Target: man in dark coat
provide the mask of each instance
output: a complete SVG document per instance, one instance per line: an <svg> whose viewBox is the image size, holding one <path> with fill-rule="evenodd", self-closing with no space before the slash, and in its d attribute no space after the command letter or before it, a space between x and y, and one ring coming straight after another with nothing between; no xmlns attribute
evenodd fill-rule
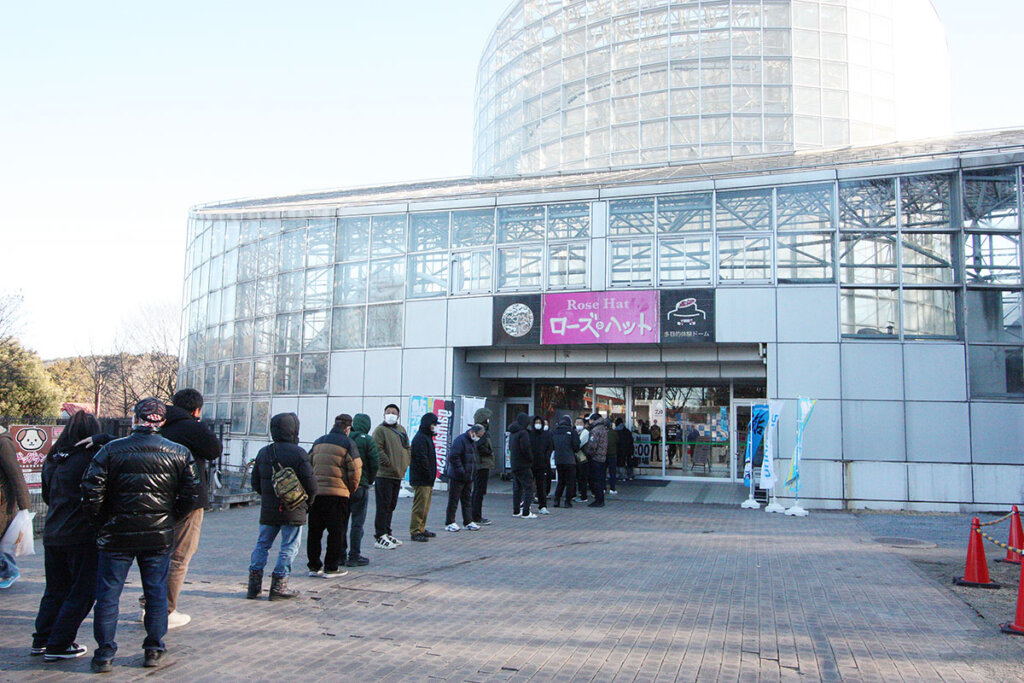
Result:
<svg viewBox="0 0 1024 683"><path fill-rule="evenodd" d="M269 551L277 535L281 533L281 545L277 562L273 571L269 600L295 598L299 593L288 590L287 581L291 571L291 564L298 552L302 526L306 523L308 509L317 492L316 481L307 452L298 446L299 420L295 413L282 413L273 416L269 424L273 443L258 452L252 472L251 488L261 496L261 505L258 540L251 556L247 598L255 600L262 592L263 571L267 562ZM292 468L309 500L292 510L286 510L274 490L273 477L277 468Z"/></svg>
<svg viewBox="0 0 1024 683"><path fill-rule="evenodd" d="M478 466L474 480L471 502L473 521L478 525L489 525L492 521L482 516L482 502L487 490L488 479L492 470L495 466L495 459L489 429L489 420L493 413L489 409L481 408L474 413L474 423L484 427L484 433L475 444Z"/></svg>
<svg viewBox="0 0 1024 683"><path fill-rule="evenodd" d="M552 435L555 462L558 475L558 482L554 496L554 507L559 507L563 493L565 498L565 507L572 507L572 499L576 494L576 453L580 448L580 438L570 417L564 414L559 420Z"/></svg>
<svg viewBox="0 0 1024 683"><path fill-rule="evenodd" d="M624 480L633 480L633 460L635 447L633 434L624 423L622 417L616 420L617 443L618 466L625 470Z"/></svg>
<svg viewBox="0 0 1024 683"><path fill-rule="evenodd" d="M604 492L606 471L606 460L608 456L608 428L609 420L597 413L593 413L589 418L589 439L583 450L588 459L590 485L595 499L587 507L605 507L605 496Z"/></svg>
<svg viewBox="0 0 1024 683"><path fill-rule="evenodd" d="M445 467L445 471L449 486L449 494L446 512L446 531L457 532L461 529L455 521L455 516L460 502L462 507L463 527L471 531L479 530L480 526L473 521L471 505L471 491L478 466L475 446L485 431L482 425L476 424L453 440Z"/></svg>
<svg viewBox="0 0 1024 683"><path fill-rule="evenodd" d="M513 475L513 516L532 519L537 516L529 511L533 496L534 483L532 470L533 466L533 458L529 431L530 417L523 413L517 416L516 421L509 428L510 435L509 440L510 462Z"/></svg>
<svg viewBox="0 0 1024 683"><path fill-rule="evenodd" d="M530 439L532 459L532 473L537 501L539 514L548 515L546 498L548 490L548 480L550 476L550 460L554 449L550 433L545 427L543 418L538 415L533 418L533 427L530 433Z"/></svg>
<svg viewBox="0 0 1024 683"><path fill-rule="evenodd" d="M430 411L422 417L419 428L411 443L410 450L409 481L414 491L414 497L410 521L410 533L412 541L425 542L436 534L426 530L425 526L430 507L433 487L437 474L437 462L434 438L437 428L438 416Z"/></svg>
<svg viewBox="0 0 1024 683"><path fill-rule="evenodd" d="M167 582L169 618L169 629L188 624L192 618L188 615L177 611L177 602L184 583L190 561L198 548L201 528L204 517L204 511L208 504L208 465L219 458L222 452L222 445L210 429L200 421L203 397L197 390L188 388L176 392L172 398L172 405L168 406L166 420L160 431L162 437L186 447L195 459L201 482L200 494L195 509L176 523Z"/></svg>
<svg viewBox="0 0 1024 683"><path fill-rule="evenodd" d="M617 494L618 454L618 438L619 432L615 430L615 426L611 417L609 417L607 427L607 451L606 468L607 484L606 489L609 494Z"/></svg>
<svg viewBox="0 0 1024 683"><path fill-rule="evenodd" d="M156 434L166 415L166 406L156 398L146 398L135 405L132 432L128 437L112 441L102 448L89 465L81 483L83 508L98 526L97 592L94 613L94 632L98 645L92 661L92 669L97 672L110 671L117 646L115 640L120 598L129 569L135 561L139 566L146 603L144 619L147 635L143 645L145 652L144 667L158 667L165 647L162 639L167 630L168 619L166 582L175 523L195 508L200 482L195 462L188 449Z"/></svg>

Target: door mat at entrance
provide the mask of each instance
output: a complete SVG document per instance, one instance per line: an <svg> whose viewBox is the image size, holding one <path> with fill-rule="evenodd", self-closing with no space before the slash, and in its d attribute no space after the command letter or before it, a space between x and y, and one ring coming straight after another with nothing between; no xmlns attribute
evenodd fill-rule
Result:
<svg viewBox="0 0 1024 683"><path fill-rule="evenodd" d="M636 479L626 482L620 482L620 485L626 487L632 486L651 487L664 487L671 483L667 480L643 479Z"/></svg>

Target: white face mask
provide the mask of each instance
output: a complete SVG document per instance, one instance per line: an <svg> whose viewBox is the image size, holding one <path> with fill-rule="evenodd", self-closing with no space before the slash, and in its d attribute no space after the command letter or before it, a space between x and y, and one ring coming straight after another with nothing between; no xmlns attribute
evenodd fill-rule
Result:
<svg viewBox="0 0 1024 683"><path fill-rule="evenodd" d="M398 420L398 415L391 413L387 413L384 417L385 424L389 425L393 425L397 424Z"/></svg>
<svg viewBox="0 0 1024 683"><path fill-rule="evenodd" d="M436 425L432 425L431 424L430 429L431 434L436 434L437 430L437 426Z"/></svg>
<svg viewBox="0 0 1024 683"><path fill-rule="evenodd" d="M473 442L475 442L479 441L480 437L479 436L475 434L471 434L470 437Z"/></svg>
<svg viewBox="0 0 1024 683"><path fill-rule="evenodd" d="M534 424L534 429L537 430L541 430L543 426L542 423L536 422Z"/></svg>
<svg viewBox="0 0 1024 683"><path fill-rule="evenodd" d="M549 426L548 425L544 425L543 429L544 431L548 431L549 430Z"/></svg>
<svg viewBox="0 0 1024 683"><path fill-rule="evenodd" d="M580 424L576 424L574 428L578 431L582 431L584 429L584 425Z"/></svg>

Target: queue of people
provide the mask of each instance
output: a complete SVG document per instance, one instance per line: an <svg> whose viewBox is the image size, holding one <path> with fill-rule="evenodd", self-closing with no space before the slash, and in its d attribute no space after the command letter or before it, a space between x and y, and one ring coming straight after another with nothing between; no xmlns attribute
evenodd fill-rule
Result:
<svg viewBox="0 0 1024 683"><path fill-rule="evenodd" d="M199 419L204 398L192 388L176 392L169 406L152 397L135 405L131 435L120 440L101 432L98 420L87 412L76 413L49 451L42 473L42 493L48 509L44 532L46 587L40 603L30 653L50 662L84 656L89 650L75 641L81 624L92 610L97 645L90 667L97 673L112 671L121 592L131 565L137 563L142 578L143 666L156 667L162 664L165 633L192 620L178 609L190 561L197 550L207 495L205 463L221 456L220 442ZM299 444L299 417L293 413L280 413L270 419L271 442L257 453L249 483L261 500L256 542L250 557L246 598L255 600L264 593L264 572L277 537L281 538L267 594L270 601L293 599L300 594L287 585L300 546L302 526L309 525L306 549L309 576L332 579L371 562L361 552L370 486L375 489L374 547L391 551L403 545L391 528L401 485L407 474L414 493L409 529L412 542L427 542L437 535L426 527L438 470L434 442L439 418L433 413L424 414L412 439L402 425L399 406L389 403L376 429L367 414L338 414L330 431L314 441L308 453ZM560 417L553 430L544 418L520 415L510 429L509 445L514 483L513 515L522 519L537 519L530 506L536 501L539 513L546 516L552 468L558 473L552 503L555 508L593 499L589 507L604 507L606 473L618 461L609 420L596 413L585 418ZM482 514L488 478L496 463L489 430L490 410L480 408L468 428L453 439L441 478L448 483L445 532L478 531L492 522ZM28 507L27 496L4 496L22 510ZM13 490L12 476L4 466L0 485ZM9 573L14 559L0 558L0 569ZM4 434L0 432L0 456L4 451Z"/></svg>

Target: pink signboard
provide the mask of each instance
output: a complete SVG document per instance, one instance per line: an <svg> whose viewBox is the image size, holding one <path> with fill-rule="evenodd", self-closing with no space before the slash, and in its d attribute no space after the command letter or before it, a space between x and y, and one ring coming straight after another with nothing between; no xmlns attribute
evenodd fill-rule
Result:
<svg viewBox="0 0 1024 683"><path fill-rule="evenodd" d="M547 294L543 296L542 315L541 344L589 344L660 343L659 314L659 292L655 290L618 291Z"/></svg>

